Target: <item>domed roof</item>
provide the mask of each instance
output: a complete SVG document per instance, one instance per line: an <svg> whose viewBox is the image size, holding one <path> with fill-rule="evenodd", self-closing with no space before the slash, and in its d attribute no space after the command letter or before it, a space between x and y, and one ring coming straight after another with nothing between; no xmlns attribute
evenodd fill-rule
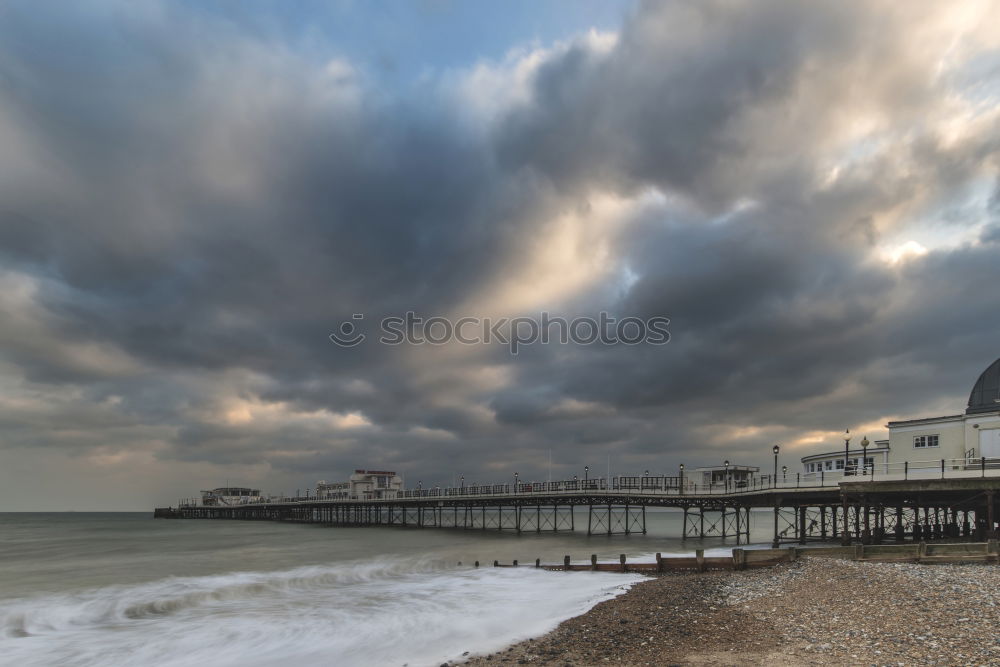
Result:
<svg viewBox="0 0 1000 667"><path fill-rule="evenodd" d="M967 414L1000 411L1000 358L982 372L972 390L968 403Z"/></svg>

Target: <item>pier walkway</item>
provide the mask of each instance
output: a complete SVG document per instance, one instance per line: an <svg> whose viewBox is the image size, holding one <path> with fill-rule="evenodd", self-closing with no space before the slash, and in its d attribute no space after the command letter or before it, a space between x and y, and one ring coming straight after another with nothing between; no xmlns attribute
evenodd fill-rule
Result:
<svg viewBox="0 0 1000 667"><path fill-rule="evenodd" d="M295 521L340 526L400 526L529 532L582 531L575 508L587 507L586 533L611 535L647 532L647 508L674 508L684 511L682 538L733 537L738 545L749 540L752 509L768 508L773 511L773 545L838 540L843 544L938 540L959 538L982 541L996 536L996 500L1000 485L1000 460L943 460L871 466L857 474L826 473L761 476L739 486L730 483L698 484L681 476L633 476L544 482L423 488L402 491L390 498L284 498L276 502L208 506L189 504L155 510L155 516L163 518Z"/></svg>

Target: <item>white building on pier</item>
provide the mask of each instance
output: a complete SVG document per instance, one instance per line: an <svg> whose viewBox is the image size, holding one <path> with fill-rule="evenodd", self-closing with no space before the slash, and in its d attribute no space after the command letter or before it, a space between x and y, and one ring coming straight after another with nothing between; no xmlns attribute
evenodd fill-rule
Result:
<svg viewBox="0 0 1000 667"><path fill-rule="evenodd" d="M760 468L755 466L735 465L729 465L727 461L725 465L700 467L694 469L695 478L693 481L707 487L719 487L735 489L745 488L753 484L754 478L758 475ZM697 479L699 474L701 478Z"/></svg>
<svg viewBox="0 0 1000 667"><path fill-rule="evenodd" d="M228 487L228 486L202 491L202 505L207 506L230 506L261 502L262 498L260 490L247 487Z"/></svg>
<svg viewBox="0 0 1000 667"><path fill-rule="evenodd" d="M348 499L358 499L363 500L396 498L405 487L402 476L393 471L369 470L357 469L346 482L328 482L324 480L318 481L316 487L316 497L321 500Z"/></svg>
<svg viewBox="0 0 1000 667"><path fill-rule="evenodd" d="M853 446L848 445L846 453L844 449L804 457L801 459L804 472L817 474L827 472L842 473L846 468L849 474L861 470L861 462L863 457L868 470L878 465L877 469L883 469L889 461L890 440L878 440L873 442L865 449L860 448L856 438Z"/></svg>

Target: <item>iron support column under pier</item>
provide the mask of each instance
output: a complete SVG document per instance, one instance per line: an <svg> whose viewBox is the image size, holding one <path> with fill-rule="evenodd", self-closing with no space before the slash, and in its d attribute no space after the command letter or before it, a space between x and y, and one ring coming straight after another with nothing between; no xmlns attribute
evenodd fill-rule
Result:
<svg viewBox="0 0 1000 667"><path fill-rule="evenodd" d="M779 544L779 500L775 498L773 524L773 539L772 548L778 548Z"/></svg>
<svg viewBox="0 0 1000 667"><path fill-rule="evenodd" d="M843 528L841 534L841 544L848 547L851 543L851 536L849 522L849 511L846 498L842 502L842 510Z"/></svg>

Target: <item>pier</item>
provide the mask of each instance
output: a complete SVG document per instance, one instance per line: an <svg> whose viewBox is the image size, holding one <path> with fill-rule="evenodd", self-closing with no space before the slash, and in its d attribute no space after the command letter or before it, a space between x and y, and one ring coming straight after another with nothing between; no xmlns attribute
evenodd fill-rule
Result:
<svg viewBox="0 0 1000 667"><path fill-rule="evenodd" d="M588 535L627 535L647 532L646 515L649 508L670 508L683 511L682 539L733 538L738 546L750 540L751 511L759 521L762 509L770 510L773 547L830 540L847 545L957 540L982 541L996 538L997 496L1000 489L1000 462L983 458L871 466L861 474L761 475L735 489L730 483L699 484L681 477L623 477L401 490L392 498L283 498L278 501L212 506L189 504L155 510L157 518L263 520L322 524L332 526L386 526L537 533L586 530ZM578 521L575 509L587 508L587 522Z"/></svg>

